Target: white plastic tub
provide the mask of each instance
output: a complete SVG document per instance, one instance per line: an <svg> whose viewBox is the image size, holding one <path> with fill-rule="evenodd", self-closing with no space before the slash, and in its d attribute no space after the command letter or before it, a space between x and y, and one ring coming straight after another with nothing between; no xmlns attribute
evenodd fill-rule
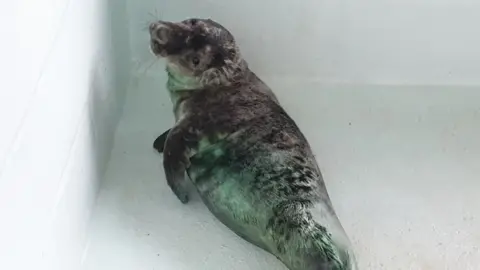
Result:
<svg viewBox="0 0 480 270"><path fill-rule="evenodd" d="M460 269L480 269L480 39L478 33L480 2L467 0L407 1L370 0L366 1L217 1L177 0L173 1L101 0L20 0L15 3L2 3L0 28L3 34L0 67L3 74L0 91L0 217L0 269L78 270L135 270L139 269L178 270L269 270L286 269L275 258L239 238L214 218L197 197L186 205L181 205L165 183L160 155L152 149L153 140L174 123L170 102L166 92L163 62L155 60L148 50L148 33L142 29L155 17L167 20L180 20L189 17L210 17L233 31L251 68L274 89L281 102L307 136L317 157L335 208L353 243L361 269Z"/></svg>

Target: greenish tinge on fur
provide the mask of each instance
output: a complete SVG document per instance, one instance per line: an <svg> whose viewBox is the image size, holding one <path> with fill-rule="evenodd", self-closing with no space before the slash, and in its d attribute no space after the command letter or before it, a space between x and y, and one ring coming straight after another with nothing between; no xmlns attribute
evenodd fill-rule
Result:
<svg viewBox="0 0 480 270"><path fill-rule="evenodd" d="M208 20L180 22L171 29L179 32L169 37L151 33L153 49L158 56L167 55L167 87L172 101L177 122L165 143L181 155L164 155L167 180L176 196L185 204L188 191L178 188L186 179L179 177L183 172L180 158L189 157L190 161L186 170L205 204L218 220L247 241L269 252L280 260L291 270L357 270L355 258L347 237L333 209L315 158L306 139L294 121L282 107L269 87L252 72L244 61L231 33L218 23ZM193 51L198 56L199 64L189 63ZM164 46L171 38L177 49L171 50L171 46Z"/></svg>
<svg viewBox="0 0 480 270"><path fill-rule="evenodd" d="M172 69L167 67L166 70L168 76L167 87L170 92L180 91L185 90L195 89L199 88L200 84L198 80L194 77L190 76L184 76L172 70Z"/></svg>
<svg viewBox="0 0 480 270"><path fill-rule="evenodd" d="M349 258L348 251L338 247L325 227L321 226L306 215L301 221L307 220L308 226L302 228L296 227L292 230L292 224L300 221L289 221L285 224L274 227L269 227L270 220L274 215L272 211L272 206L276 202L271 202L248 189L253 185L256 176L253 170L259 166L274 166L267 158L252 168L246 167L239 163L234 151L230 151L235 143L229 142L226 134L215 134L212 142L212 136L199 139L195 154L191 159L191 166L188 170L189 175L201 195L202 199L209 209L220 221L245 240L273 254L288 266L290 270L315 270L319 269L340 270L351 270L352 266ZM168 80L167 85L173 103L176 103L180 92L187 91L200 88L200 83L192 77L182 75L167 67ZM285 234L289 235L287 240Z"/></svg>
<svg viewBox="0 0 480 270"><path fill-rule="evenodd" d="M337 246L326 228L316 223L308 213L308 209L305 209L305 218L299 221L307 221L308 226L291 228L291 222L269 228L269 220L274 215L271 210L271 205L266 198L261 198L249 188L255 180L255 174L248 166L240 170L231 168L241 168L240 164L234 164L236 159L233 153L227 150L230 146L227 141L222 140L214 144L209 144L207 140L201 139L198 153L191 160L191 166L189 172L204 202L213 214L223 223L238 235L253 244L271 253L281 260L292 270L328 269L333 270L352 270L348 256L348 252ZM315 268L317 263L325 263L329 264L324 268Z"/></svg>

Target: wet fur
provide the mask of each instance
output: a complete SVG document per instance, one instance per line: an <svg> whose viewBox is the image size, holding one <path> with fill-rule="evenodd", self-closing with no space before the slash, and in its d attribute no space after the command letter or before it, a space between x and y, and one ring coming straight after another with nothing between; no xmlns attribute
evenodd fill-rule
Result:
<svg viewBox="0 0 480 270"><path fill-rule="evenodd" d="M226 52L216 65L205 64L202 70L194 70L179 59L192 51L185 42L183 52L167 53L168 64L178 66L176 71L169 70L170 78L190 76L198 79L192 88L187 86L183 89L170 85L176 120L175 125L157 138L153 147L164 155L164 166L167 182L180 201L187 203L189 199L186 184L185 171L198 190L203 201L217 218L241 237L273 254L292 270L343 270L356 269L356 263L348 240L334 212L319 168L307 140L293 120L281 106L272 91L248 67L239 52L230 33L214 21L203 21L203 34L209 39L195 51L210 63L214 57L204 54ZM156 54L164 56L163 47L157 47Z"/></svg>

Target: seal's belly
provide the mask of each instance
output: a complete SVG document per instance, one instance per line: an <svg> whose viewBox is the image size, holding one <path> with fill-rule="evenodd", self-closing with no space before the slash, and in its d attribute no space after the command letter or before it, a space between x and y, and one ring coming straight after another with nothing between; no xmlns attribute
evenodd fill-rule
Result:
<svg viewBox="0 0 480 270"><path fill-rule="evenodd" d="M211 163L207 160L196 157L188 171L189 176L196 187L203 201L212 213L224 224L241 237L255 245L268 251L271 251L271 243L266 229L269 215L271 217L271 208L260 198L251 192L250 185L253 177L244 172L236 172L229 167Z"/></svg>
<svg viewBox="0 0 480 270"><path fill-rule="evenodd" d="M269 213L263 205L259 205L250 200L249 196L237 190L232 182L228 181L209 192L205 193L200 192L204 202L213 214L224 224L244 239L268 251L271 251L266 230L267 220Z"/></svg>

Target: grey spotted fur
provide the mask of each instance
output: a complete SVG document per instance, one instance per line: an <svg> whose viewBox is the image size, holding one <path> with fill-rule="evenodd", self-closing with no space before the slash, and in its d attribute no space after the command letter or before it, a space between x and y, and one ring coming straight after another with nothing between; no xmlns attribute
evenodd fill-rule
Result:
<svg viewBox="0 0 480 270"><path fill-rule="evenodd" d="M292 270L345 270L356 269L355 259L348 239L333 209L320 171L308 142L295 123L281 106L270 88L251 71L242 56L232 34L225 28L212 20L189 19L181 22L155 22L150 25L151 49L156 56L166 58L169 80L167 84L173 103L176 122L172 128L157 138L153 146L164 155L164 166L167 182L176 196L184 203L188 203L185 172L196 187L203 201L214 215L239 236L274 255Z"/></svg>

